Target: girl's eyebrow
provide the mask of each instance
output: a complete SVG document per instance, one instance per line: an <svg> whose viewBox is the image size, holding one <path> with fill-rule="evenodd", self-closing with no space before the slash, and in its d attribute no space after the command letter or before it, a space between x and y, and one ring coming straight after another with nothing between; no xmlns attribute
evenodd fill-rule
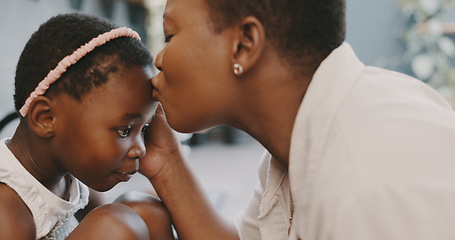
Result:
<svg viewBox="0 0 455 240"><path fill-rule="evenodd" d="M153 120L156 115L156 111L152 116L147 122L149 123Z"/></svg>
<svg viewBox="0 0 455 240"><path fill-rule="evenodd" d="M142 114L134 113L127 113L123 115L120 118L121 121L127 121L138 120L143 119L143 115Z"/></svg>

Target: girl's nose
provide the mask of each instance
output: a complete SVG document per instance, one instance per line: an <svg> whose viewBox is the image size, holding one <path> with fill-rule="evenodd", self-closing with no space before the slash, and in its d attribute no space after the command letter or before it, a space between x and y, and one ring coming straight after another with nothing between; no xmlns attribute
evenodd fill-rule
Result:
<svg viewBox="0 0 455 240"><path fill-rule="evenodd" d="M136 137L136 140L134 144L131 148L128 153L128 157L133 159L137 159L143 157L146 153L146 149L143 136L141 135L140 135Z"/></svg>

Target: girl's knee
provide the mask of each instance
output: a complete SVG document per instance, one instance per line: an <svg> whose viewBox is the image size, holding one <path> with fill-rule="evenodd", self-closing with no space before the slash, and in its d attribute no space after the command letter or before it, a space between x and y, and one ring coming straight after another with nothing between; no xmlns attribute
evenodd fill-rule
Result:
<svg viewBox="0 0 455 240"><path fill-rule="evenodd" d="M148 240L149 238L148 228L146 224L140 216L128 206L115 203L102 206L95 209L90 212L73 232L75 236L84 237L89 237L94 239L100 237L99 239L127 239Z"/></svg>
<svg viewBox="0 0 455 240"><path fill-rule="evenodd" d="M166 208L160 200L152 195L144 193L138 192L131 192L121 195L116 201L124 204L128 206L136 212L144 221L146 223L149 230L149 233L152 239L173 239L172 226L172 221L169 213Z"/></svg>
<svg viewBox="0 0 455 240"><path fill-rule="evenodd" d="M120 196L115 202L122 203L128 206L132 209L144 219L144 221L152 221L156 223L162 222L170 224L171 222L170 214L169 213L163 204L159 199L152 195L146 193L138 192L130 192Z"/></svg>

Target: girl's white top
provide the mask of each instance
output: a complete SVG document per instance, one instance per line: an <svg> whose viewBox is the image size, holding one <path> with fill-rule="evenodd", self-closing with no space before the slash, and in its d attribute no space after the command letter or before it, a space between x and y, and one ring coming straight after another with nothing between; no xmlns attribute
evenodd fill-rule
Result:
<svg viewBox="0 0 455 240"><path fill-rule="evenodd" d="M55 195L44 186L27 171L11 152L6 145L7 138L0 142L0 143L0 182L4 183L16 191L30 210L33 216L36 228L36 239L65 239L77 225L78 223L74 216L75 212L85 207L88 203L89 191L87 187L74 177L70 176L71 181L69 189L69 202Z"/></svg>

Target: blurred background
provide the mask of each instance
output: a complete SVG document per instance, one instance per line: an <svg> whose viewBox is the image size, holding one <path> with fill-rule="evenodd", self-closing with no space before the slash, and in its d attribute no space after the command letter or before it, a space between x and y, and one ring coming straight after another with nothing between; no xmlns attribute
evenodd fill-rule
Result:
<svg viewBox="0 0 455 240"><path fill-rule="evenodd" d="M427 83L441 93L450 103L455 103L455 11L454 0L347 0L347 40L352 46L361 60L366 64L382 67L412 75ZM51 17L60 13L73 12L83 12L108 18L118 25L131 27L141 35L143 42L155 56L163 46L164 42L162 31L162 16L166 0L0 0L0 117L3 118L13 111L13 98L15 67L22 49L32 33L38 29L39 25ZM221 126L202 133L192 134L180 134L181 140L185 144L190 165L198 176L215 206L227 217L233 219L246 204L257 182L256 168L264 148L245 133L228 127ZM145 178L137 174L129 182L120 184L105 194L107 200L111 200L123 192L132 190L145 191L152 191L152 187ZM11 136L17 123L13 120L0 134L2 138Z"/></svg>

